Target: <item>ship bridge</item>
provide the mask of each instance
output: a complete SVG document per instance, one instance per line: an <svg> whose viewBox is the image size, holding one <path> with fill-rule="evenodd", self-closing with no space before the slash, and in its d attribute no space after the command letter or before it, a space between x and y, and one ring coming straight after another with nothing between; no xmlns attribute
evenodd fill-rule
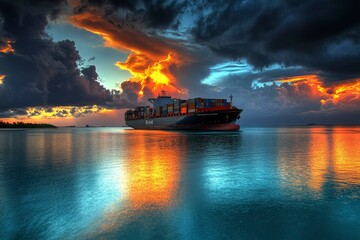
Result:
<svg viewBox="0 0 360 240"><path fill-rule="evenodd" d="M157 98L149 98L148 101L153 104L153 106L154 108L163 106L167 104L172 104L177 101L180 101L180 99L176 99L171 97L172 96L168 96L164 90L160 92L162 93L160 94L159 94Z"/></svg>

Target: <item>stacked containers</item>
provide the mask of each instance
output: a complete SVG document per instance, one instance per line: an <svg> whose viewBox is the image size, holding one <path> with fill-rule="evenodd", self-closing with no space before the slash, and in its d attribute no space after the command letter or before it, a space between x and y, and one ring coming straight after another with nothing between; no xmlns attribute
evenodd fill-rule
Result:
<svg viewBox="0 0 360 240"><path fill-rule="evenodd" d="M152 108L149 107L151 106L146 106L145 109L145 117L150 117L152 114Z"/></svg>
<svg viewBox="0 0 360 240"><path fill-rule="evenodd" d="M179 114L180 112L180 100L175 100L173 106L174 104L174 114Z"/></svg>
<svg viewBox="0 0 360 240"><path fill-rule="evenodd" d="M204 99L200 98L197 98L196 101L196 107L197 109L202 108L206 107L205 106L205 104Z"/></svg>
<svg viewBox="0 0 360 240"><path fill-rule="evenodd" d="M163 105L165 106L162 106L162 109L161 116L167 116L168 112L167 105Z"/></svg>
<svg viewBox="0 0 360 240"><path fill-rule="evenodd" d="M135 113L137 118L144 118L145 112L145 107L136 107L135 109Z"/></svg>
<svg viewBox="0 0 360 240"><path fill-rule="evenodd" d="M192 99L184 100L178 99L174 99L173 103L169 104L166 104L162 106L157 106L153 109L146 107L137 107L135 110L136 114L135 114L137 118L142 118L148 114L156 116L156 117L172 115L185 114L189 113L204 112L218 110L223 110L230 109L230 103L228 103L226 99L196 98Z"/></svg>
<svg viewBox="0 0 360 240"><path fill-rule="evenodd" d="M200 111L205 111L220 110L224 110L229 109L230 105L227 101L226 99L201 99L197 104L197 110Z"/></svg>
<svg viewBox="0 0 360 240"><path fill-rule="evenodd" d="M128 110L125 114L125 120L129 120L132 119L132 118L134 111Z"/></svg>
<svg viewBox="0 0 360 240"><path fill-rule="evenodd" d="M187 114L187 101L186 100L182 100L180 109L180 113L183 114Z"/></svg>
<svg viewBox="0 0 360 240"><path fill-rule="evenodd" d="M197 99L189 99L188 102L188 113L195 113L196 111L196 105Z"/></svg>
<svg viewBox="0 0 360 240"><path fill-rule="evenodd" d="M173 114L174 112L174 104L167 104L168 115L169 114Z"/></svg>
<svg viewBox="0 0 360 240"><path fill-rule="evenodd" d="M155 116L157 117L161 116L162 111L162 107L161 106L157 106L155 110Z"/></svg>

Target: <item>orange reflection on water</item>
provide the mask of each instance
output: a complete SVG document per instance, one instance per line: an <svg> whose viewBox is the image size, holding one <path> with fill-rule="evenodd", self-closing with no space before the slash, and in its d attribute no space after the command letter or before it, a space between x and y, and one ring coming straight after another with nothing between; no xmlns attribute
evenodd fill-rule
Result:
<svg viewBox="0 0 360 240"><path fill-rule="evenodd" d="M179 159L179 142L173 142L174 140L169 133L160 133L160 136L154 133L150 134L145 131L142 133L136 133L134 141L137 144L131 144L127 150L129 162L126 170L128 174L127 178L128 182L127 186L128 200L132 208L140 208L147 205L166 206L172 202L177 191L177 187L179 179L180 164Z"/></svg>
<svg viewBox="0 0 360 240"><path fill-rule="evenodd" d="M115 231L135 218L141 215L141 212L153 208L165 208L170 206L176 202L181 169L181 164L180 160L185 139L177 135L181 133L174 132L152 131L128 130L121 154L124 162L122 174L124 180L121 189L122 193L122 197L109 206L104 213L104 216L100 218L100 222L95 222L93 226L100 226L100 229L92 229L86 233L86 238L96 239L99 234L111 232Z"/></svg>
<svg viewBox="0 0 360 240"><path fill-rule="evenodd" d="M279 157L279 164L280 172L284 185L289 184L295 189L300 189L305 186L317 192L321 191L325 183L329 181L333 182L336 188L344 188L348 187L352 184L360 185L360 150L359 146L360 138L360 127L314 127L303 129L303 138L295 143L296 148L289 151L280 148ZM294 139L298 139L297 133L294 133Z"/></svg>
<svg viewBox="0 0 360 240"><path fill-rule="evenodd" d="M342 185L347 184L360 184L360 128L355 128L343 127L337 129L337 133L333 135L333 168L336 180Z"/></svg>
<svg viewBox="0 0 360 240"><path fill-rule="evenodd" d="M324 177L329 167L330 152L331 150L329 140L329 135L324 134L325 128L309 128L310 133L309 150L308 148L309 156L309 179L308 184L310 188L317 191L321 190L324 183Z"/></svg>

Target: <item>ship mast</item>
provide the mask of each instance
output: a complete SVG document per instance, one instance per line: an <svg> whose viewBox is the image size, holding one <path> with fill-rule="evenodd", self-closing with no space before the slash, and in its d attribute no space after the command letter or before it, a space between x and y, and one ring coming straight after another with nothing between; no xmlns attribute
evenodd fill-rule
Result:
<svg viewBox="0 0 360 240"><path fill-rule="evenodd" d="M230 108L232 108L232 102L233 98L232 94L229 96L230 100Z"/></svg>

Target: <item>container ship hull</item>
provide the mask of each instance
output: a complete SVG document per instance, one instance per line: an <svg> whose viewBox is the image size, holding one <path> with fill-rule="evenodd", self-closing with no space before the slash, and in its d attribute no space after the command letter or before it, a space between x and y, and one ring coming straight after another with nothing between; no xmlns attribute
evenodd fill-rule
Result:
<svg viewBox="0 0 360 240"><path fill-rule="evenodd" d="M228 110L212 111L204 112L200 112L192 114L184 115L177 115L162 117L152 117L140 119L128 120L126 122L127 125L135 129L162 130L188 130L211 131L234 131L239 130L240 126L236 124L236 120L240 118L240 114L242 110L238 109L232 109Z"/></svg>

